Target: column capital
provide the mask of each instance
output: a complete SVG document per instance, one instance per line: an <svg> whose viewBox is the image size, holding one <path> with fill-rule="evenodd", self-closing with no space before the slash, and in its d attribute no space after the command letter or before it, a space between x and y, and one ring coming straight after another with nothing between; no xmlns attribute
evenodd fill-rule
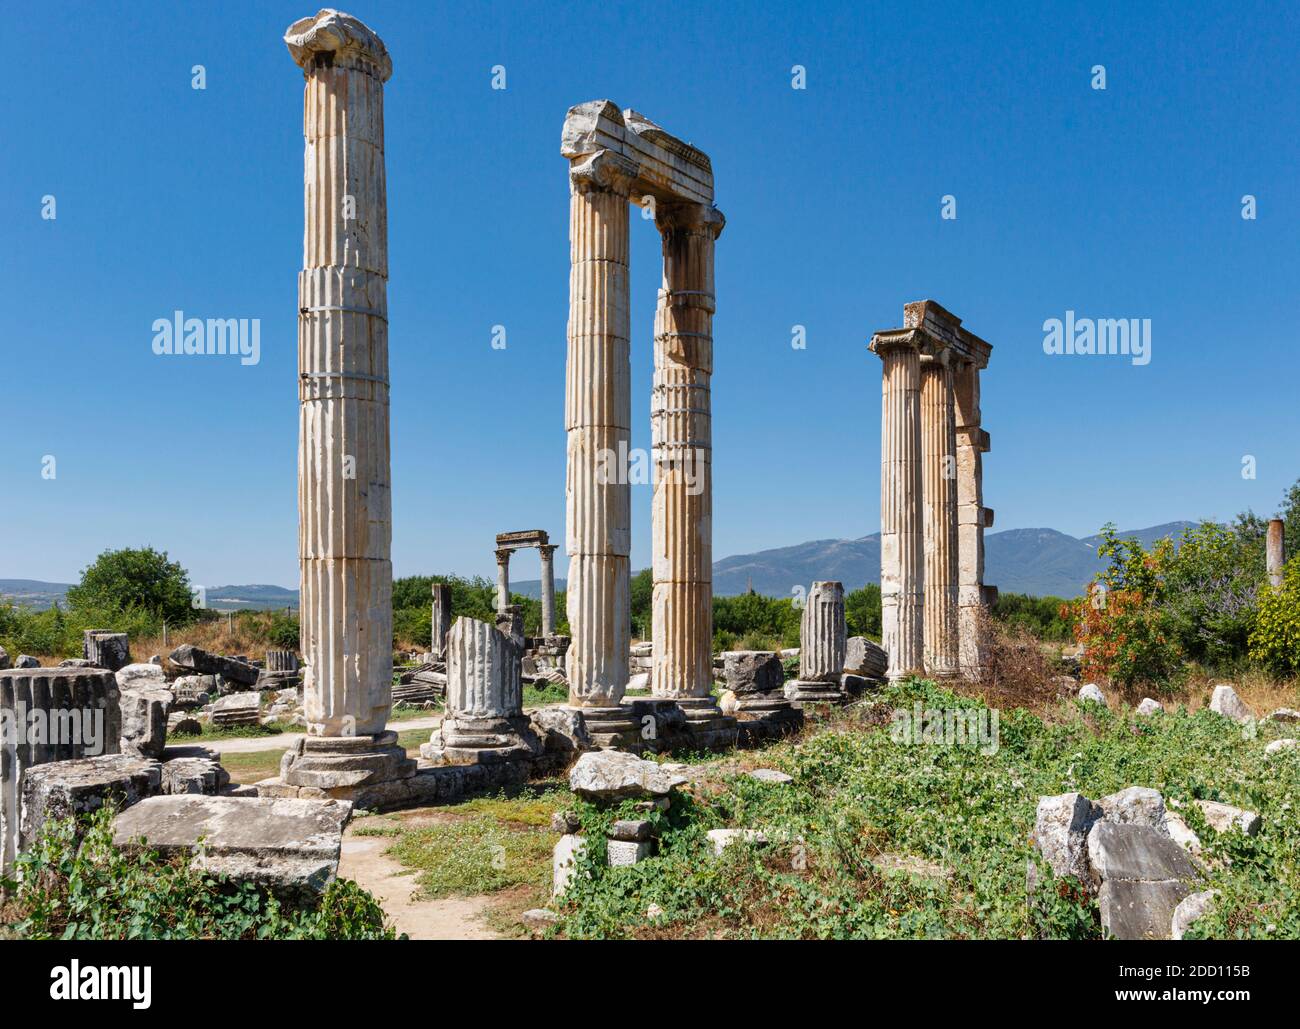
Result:
<svg viewBox="0 0 1300 1029"><path fill-rule="evenodd" d="M287 29L283 38L292 58L306 73L319 64L329 66L338 61L353 64L376 75L384 83L392 76L392 63L385 45L375 32L354 16L327 8L314 15L297 20Z"/></svg>
<svg viewBox="0 0 1300 1029"><path fill-rule="evenodd" d="M629 199L638 170L638 164L621 155L605 149L571 161L569 174L571 187L574 193L603 192L614 193Z"/></svg>
<svg viewBox="0 0 1300 1029"><path fill-rule="evenodd" d="M511 555L513 551L509 549L497 549L495 552L496 563L500 566L504 566L508 565Z"/></svg>
<svg viewBox="0 0 1300 1029"><path fill-rule="evenodd" d="M657 203L655 213L656 226L662 235L666 236L674 231L682 231L710 236L715 240L720 237L726 222L725 216L715 205L700 203L677 203L671 204Z"/></svg>

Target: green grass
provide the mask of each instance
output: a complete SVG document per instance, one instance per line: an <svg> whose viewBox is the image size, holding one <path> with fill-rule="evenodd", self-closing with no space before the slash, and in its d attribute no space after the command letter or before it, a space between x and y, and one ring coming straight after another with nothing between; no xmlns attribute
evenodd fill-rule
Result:
<svg viewBox="0 0 1300 1029"><path fill-rule="evenodd" d="M568 699L568 686L549 684L543 687L532 685L525 685L523 689L523 699L522 703L525 708L536 708L558 703L565 703Z"/></svg>
<svg viewBox="0 0 1300 1029"><path fill-rule="evenodd" d="M910 683L881 692L874 708L860 707L801 741L768 748L763 761L796 777L792 785L765 785L741 775L726 779L720 790L700 790L675 802L663 826L660 856L629 868L606 868L601 844L592 846L564 909L563 935L596 938L639 936L966 938L1098 937L1100 930L1095 904L1066 883L1055 883L1031 901L1026 892L1026 865L1036 857L1030 837L1039 796L1077 790L1094 799L1135 784L1154 787L1167 799L1189 803L1181 812L1201 838L1209 865L1208 886L1223 891L1218 912L1197 927L1212 936L1300 937L1300 824L1294 807L1300 794L1300 754L1265 758L1262 748L1284 728L1263 722L1255 739L1207 710L1137 719L1129 712L1083 711L1070 703L1051 724L1023 711L1000 711L998 750L986 756L979 749L895 743L888 728L891 712L919 701L936 708L984 707L925 683ZM1214 833L1189 801L1200 798L1220 800L1259 812L1265 823L1258 837ZM761 828L772 842L765 849L737 846L714 859L703 837L707 829L724 826ZM945 877L919 876L896 870L900 858L916 858L943 866ZM592 840L615 813L577 804ZM651 903L664 909L653 921L646 916Z"/></svg>
<svg viewBox="0 0 1300 1029"><path fill-rule="evenodd" d="M510 907L535 906L544 902L549 887L554 836L548 829L553 812L573 804L574 797L557 781L526 784L491 796L473 798L444 809L448 817L432 825L407 826L393 821L357 827L356 835L384 837L393 841L386 853L416 873L420 899L436 899L449 896L476 896L523 888L524 897Z"/></svg>
<svg viewBox="0 0 1300 1029"><path fill-rule="evenodd" d="M169 738L186 741L196 741L268 737L291 733L301 733L305 731L302 727L289 722L279 721L266 725L213 726L205 723L200 733L169 732Z"/></svg>

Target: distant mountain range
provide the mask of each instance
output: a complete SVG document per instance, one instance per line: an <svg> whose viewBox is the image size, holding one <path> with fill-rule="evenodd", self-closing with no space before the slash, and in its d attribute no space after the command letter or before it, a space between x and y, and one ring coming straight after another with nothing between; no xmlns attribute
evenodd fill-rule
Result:
<svg viewBox="0 0 1300 1029"><path fill-rule="evenodd" d="M787 597L794 586L820 580L839 580L849 591L879 581L880 538L878 533L852 540L821 540L721 559L714 564L714 592L719 595L744 594L751 586L757 593ZM1104 562L1096 555L1101 536L1075 538L1054 529L1010 529L986 534L986 582L1006 592L1069 598L1080 595ZM259 610L298 606L298 590L271 585L231 585L206 588L206 606L215 610ZM20 579L0 579L0 597L41 609L64 600L69 584ZM1123 531L1120 536L1138 538L1146 548L1164 536L1177 536L1194 522L1178 521L1141 529ZM512 582L512 591L531 597L540 597L539 580ZM557 589L564 589L564 582L557 579Z"/></svg>
<svg viewBox="0 0 1300 1029"><path fill-rule="evenodd" d="M750 589L771 596L789 596L794 585L807 585L816 580L839 580L848 591L879 581L880 537L878 533L852 540L821 540L725 558L714 563L714 592L719 595L738 595ZM1008 530L986 533L986 582L1006 592L1069 598L1079 595L1105 563L1096 554L1101 537L1096 535L1079 539L1049 528ZM1194 522L1178 521L1142 529L1122 531L1120 536L1138 538L1146 548L1164 536L1177 536ZM512 590L528 596L540 596L540 586L536 579L512 584Z"/></svg>
<svg viewBox="0 0 1300 1029"><path fill-rule="evenodd" d="M272 585L253 584L204 587L204 605L210 609L224 611L277 609L287 607L298 608L298 590ZM56 602L66 607L66 592L72 584L20 579L0 579L0 598L12 600L16 604L42 609L48 608Z"/></svg>

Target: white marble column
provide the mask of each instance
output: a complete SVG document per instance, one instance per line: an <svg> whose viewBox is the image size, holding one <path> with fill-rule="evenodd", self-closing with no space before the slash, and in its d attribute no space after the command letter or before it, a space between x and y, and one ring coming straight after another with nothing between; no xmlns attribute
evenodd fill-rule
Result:
<svg viewBox="0 0 1300 1029"><path fill-rule="evenodd" d="M541 636L550 637L555 634L555 607L554 552L557 546L553 544L543 544L538 547L541 567Z"/></svg>
<svg viewBox="0 0 1300 1029"><path fill-rule="evenodd" d="M663 281L656 313L651 414L655 480L652 512L653 642L652 695L701 703L687 706L689 718L695 705L710 708L701 717L718 714L712 698L712 512L710 379L712 372L712 322L715 309L714 280L714 247L725 221L719 210L703 203L660 206L656 220L663 239Z"/></svg>
<svg viewBox="0 0 1300 1029"><path fill-rule="evenodd" d="M921 391L922 485L924 536L924 583L923 644L925 672L939 676L952 676L958 669L957 588L958 566L957 539L957 476L953 384L948 352L941 349L936 356L921 358Z"/></svg>
<svg viewBox="0 0 1300 1029"><path fill-rule="evenodd" d="M920 422L920 360L918 348L910 339L879 341L875 345L882 362L881 581L882 605L882 644L889 656L889 679L897 679L923 666L922 578L923 574L923 536Z"/></svg>
<svg viewBox="0 0 1300 1029"><path fill-rule="evenodd" d="M566 549L570 559L566 601L572 641L566 657L571 705L587 708L617 707L627 686L630 637L629 557L630 549L630 492L626 464L631 425L628 289L629 189L634 167L618 154L602 151L570 162L570 223L571 264L566 383L567 476L566 489Z"/></svg>
<svg viewBox="0 0 1300 1029"><path fill-rule="evenodd" d="M497 569L497 611L498 615L504 614L510 605L509 564L511 555L510 549L496 549L495 554Z"/></svg>
<svg viewBox="0 0 1300 1029"><path fill-rule="evenodd" d="M304 701L308 740L284 775L290 784L331 788L345 780L357 786L359 762L375 781L414 773L414 767L385 728L391 701L392 658L389 403L386 285L388 276L383 104L384 84L393 69L383 42L368 27L349 15L326 9L289 27L284 40L304 74L305 196L304 262L299 279L299 527L302 635L305 662ZM349 774L330 774L345 764Z"/></svg>
<svg viewBox="0 0 1300 1029"><path fill-rule="evenodd" d="M955 369L954 386L956 418L958 542L958 600L959 662L961 673L972 680L980 677L985 661L986 589L984 585L984 532L992 523L993 512L983 506L982 469L982 454L990 449L989 436L981 427L979 391L979 369L969 363Z"/></svg>

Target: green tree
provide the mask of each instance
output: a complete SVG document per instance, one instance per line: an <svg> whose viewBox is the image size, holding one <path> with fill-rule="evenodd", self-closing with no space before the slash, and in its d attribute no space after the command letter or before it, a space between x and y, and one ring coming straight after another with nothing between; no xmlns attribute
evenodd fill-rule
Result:
<svg viewBox="0 0 1300 1029"><path fill-rule="evenodd" d="M82 574L80 583L67 591L67 598L74 610L143 611L174 624L187 622L195 616L188 574L178 562L169 561L167 553L147 547L104 551Z"/></svg>

